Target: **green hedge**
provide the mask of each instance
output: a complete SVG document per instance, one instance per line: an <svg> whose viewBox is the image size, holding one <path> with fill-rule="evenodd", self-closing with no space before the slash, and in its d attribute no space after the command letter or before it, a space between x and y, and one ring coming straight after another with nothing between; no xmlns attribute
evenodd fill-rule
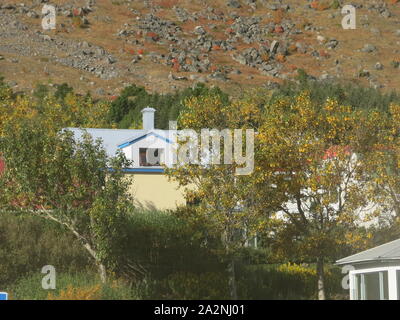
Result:
<svg viewBox="0 0 400 320"><path fill-rule="evenodd" d="M276 265L264 265L242 266L238 272L238 278L239 294L241 299L249 299L288 300L293 299L300 300L316 298L317 278L315 270L315 266L309 265L305 266L294 264L280 264ZM325 284L328 298L342 299L346 293L341 287L342 275L339 268L327 265L325 277Z"/></svg>

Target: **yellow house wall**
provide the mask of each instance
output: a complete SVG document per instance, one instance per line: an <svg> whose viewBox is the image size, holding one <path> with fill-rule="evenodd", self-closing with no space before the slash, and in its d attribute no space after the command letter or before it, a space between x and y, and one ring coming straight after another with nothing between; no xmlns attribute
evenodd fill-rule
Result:
<svg viewBox="0 0 400 320"><path fill-rule="evenodd" d="M137 205L146 209L157 209L159 210L174 209L179 205L184 205L186 202L183 194L183 190L178 188L178 183L174 181L168 181L168 177L166 175L158 173L134 173L130 174L134 181L130 187L130 192L134 198L135 205Z"/></svg>

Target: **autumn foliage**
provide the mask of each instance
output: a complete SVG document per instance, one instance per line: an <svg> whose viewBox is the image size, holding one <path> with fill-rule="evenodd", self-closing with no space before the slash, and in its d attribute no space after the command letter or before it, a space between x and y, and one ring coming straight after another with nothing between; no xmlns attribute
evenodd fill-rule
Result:
<svg viewBox="0 0 400 320"><path fill-rule="evenodd" d="M61 290L60 294L59 295L55 295L50 292L48 295L47 300L99 300L101 297L101 286L97 285L90 287L79 288L75 288L70 285L65 290Z"/></svg>

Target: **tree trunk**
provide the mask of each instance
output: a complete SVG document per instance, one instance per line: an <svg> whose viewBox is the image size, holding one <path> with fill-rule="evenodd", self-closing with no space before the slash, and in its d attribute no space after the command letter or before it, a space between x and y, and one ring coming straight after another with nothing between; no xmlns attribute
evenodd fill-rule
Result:
<svg viewBox="0 0 400 320"><path fill-rule="evenodd" d="M235 266L235 262L233 258L232 258L228 266L229 284L230 296L232 300L238 300L236 283Z"/></svg>
<svg viewBox="0 0 400 320"><path fill-rule="evenodd" d="M106 283L107 279L107 274L105 265L99 260L97 253L92 247L89 243L85 243L84 246L89 253L93 258L98 269L99 275L102 282L102 283Z"/></svg>
<svg viewBox="0 0 400 320"><path fill-rule="evenodd" d="M317 285L318 293L318 300L325 300L326 298L325 291L324 272L324 263L323 258L318 258L317 261L317 269L318 287Z"/></svg>
<svg viewBox="0 0 400 320"><path fill-rule="evenodd" d="M101 281L103 284L107 282L107 274L106 269L104 264L100 262L96 262L96 264L98 268L99 273Z"/></svg>
<svg viewBox="0 0 400 320"><path fill-rule="evenodd" d="M41 210L37 211L33 211L34 214L40 213L40 215L39 216L43 218L42 214L43 213L47 214L44 218L46 218L56 222L65 227L72 232L73 235L81 242L83 246L88 252L92 258L93 258L98 269L99 275L102 282L102 283L106 283L107 279L107 273L105 265L99 260L98 255L96 251L89 242L85 241L85 238L75 229L74 229L73 225L65 223L53 216L49 210Z"/></svg>

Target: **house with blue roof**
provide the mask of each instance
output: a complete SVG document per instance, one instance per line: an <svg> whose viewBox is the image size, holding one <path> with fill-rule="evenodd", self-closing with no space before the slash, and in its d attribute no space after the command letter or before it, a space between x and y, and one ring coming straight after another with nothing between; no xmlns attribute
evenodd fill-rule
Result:
<svg viewBox="0 0 400 320"><path fill-rule="evenodd" d="M146 209L157 209L162 210L175 208L179 205L185 204L183 193L176 181L170 181L164 173L164 166L173 166L173 152L176 130L160 130L154 128L154 121L155 109L151 108L146 108L142 110L143 120L143 128L138 130L136 129L107 129L85 128L65 128L74 134L75 139L81 139L86 131L94 140L101 139L103 145L107 153L110 157L115 156L118 150L122 151L125 155L127 159L132 161L132 165L125 169L126 174L133 175L133 183L130 190L135 200L135 204Z"/></svg>

